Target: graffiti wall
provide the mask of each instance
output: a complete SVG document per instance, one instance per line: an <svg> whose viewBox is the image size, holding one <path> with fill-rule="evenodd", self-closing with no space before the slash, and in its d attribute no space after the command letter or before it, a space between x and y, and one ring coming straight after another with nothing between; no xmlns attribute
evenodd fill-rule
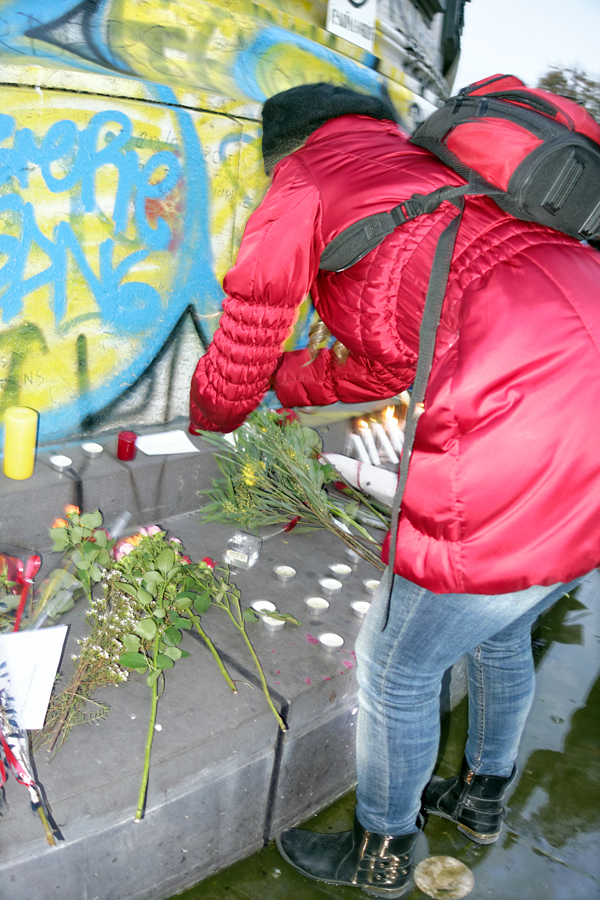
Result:
<svg viewBox="0 0 600 900"><path fill-rule="evenodd" d="M150 3L139 0L13 0L0 8L0 416L11 405L28 405L40 411L40 440L49 441L126 425L164 423L186 413L190 374L217 326L222 297L221 279L234 259L245 221L267 187L260 161L260 104L269 95L297 83L327 79L375 93L383 79L357 47L344 54L315 20L293 18L288 9L260 8L249 2L219 4L163 0ZM412 97L399 81L387 80L398 106L408 108ZM301 316L294 341L301 341L310 309Z"/></svg>

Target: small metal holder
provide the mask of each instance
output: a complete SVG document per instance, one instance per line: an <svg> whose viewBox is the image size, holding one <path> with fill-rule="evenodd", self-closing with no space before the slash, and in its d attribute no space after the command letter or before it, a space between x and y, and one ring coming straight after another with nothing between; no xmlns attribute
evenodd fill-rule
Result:
<svg viewBox="0 0 600 900"><path fill-rule="evenodd" d="M352 568L350 565L343 563L333 563L326 566L334 579L345 580L352 574Z"/></svg>
<svg viewBox="0 0 600 900"><path fill-rule="evenodd" d="M72 467L73 463L72 459L66 455L56 454L49 458L50 465L57 471L61 473L67 471Z"/></svg>
<svg viewBox="0 0 600 900"><path fill-rule="evenodd" d="M86 442L81 445L81 448L85 456L91 459L95 459L101 456L103 452L104 448L99 444L95 442Z"/></svg>
<svg viewBox="0 0 600 900"><path fill-rule="evenodd" d="M318 636L319 642L321 649L328 653L332 653L340 649L344 645L344 640L340 635L333 633L324 633Z"/></svg>
<svg viewBox="0 0 600 900"><path fill-rule="evenodd" d="M270 616L261 616L261 621L263 626L267 631L272 632L277 632L282 630L285 626L286 622L282 619L276 619Z"/></svg>
<svg viewBox="0 0 600 900"><path fill-rule="evenodd" d="M281 582L286 583L292 581L296 576L296 571L293 567L286 565L277 565L273 567L273 572L276 578Z"/></svg>
<svg viewBox="0 0 600 900"><path fill-rule="evenodd" d="M357 600L359 601L353 601L350 605L353 615L358 618L363 619L366 615L370 608L371 603L367 601Z"/></svg>
<svg viewBox="0 0 600 900"><path fill-rule="evenodd" d="M327 596L333 596L340 592L343 586L342 582L336 579L330 577L320 578L318 583L322 592Z"/></svg>
<svg viewBox="0 0 600 900"><path fill-rule="evenodd" d="M309 612L314 617L319 617L328 612L330 604L327 600L321 597L307 597L304 601Z"/></svg>
<svg viewBox="0 0 600 900"><path fill-rule="evenodd" d="M375 595L381 581L374 579L368 579L363 581L363 586L366 592L371 595Z"/></svg>

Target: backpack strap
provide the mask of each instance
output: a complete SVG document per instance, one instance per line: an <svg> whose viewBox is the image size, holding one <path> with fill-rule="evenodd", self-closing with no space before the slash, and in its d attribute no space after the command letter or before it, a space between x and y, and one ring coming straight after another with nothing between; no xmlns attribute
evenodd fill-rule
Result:
<svg viewBox="0 0 600 900"><path fill-rule="evenodd" d="M460 208L465 193L487 193L487 186L483 182L479 186L472 181L468 184L445 186L428 194L414 194L407 200L402 202L388 212L379 213L362 218L341 232L323 250L320 261L320 269L333 272L343 271L356 263L376 247L397 228L421 215L434 212L445 201L449 201Z"/></svg>

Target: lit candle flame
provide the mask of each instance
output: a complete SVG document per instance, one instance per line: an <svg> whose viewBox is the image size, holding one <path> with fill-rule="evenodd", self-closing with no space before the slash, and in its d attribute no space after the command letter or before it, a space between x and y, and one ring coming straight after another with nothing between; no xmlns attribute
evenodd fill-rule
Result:
<svg viewBox="0 0 600 900"><path fill-rule="evenodd" d="M390 406L385 409L384 416L386 420L390 421L392 420L397 421L395 418L394 414L395 410L393 406Z"/></svg>
<svg viewBox="0 0 600 900"><path fill-rule="evenodd" d="M363 420L359 420L358 424L361 429L368 429L368 427L369 427L367 422Z"/></svg>

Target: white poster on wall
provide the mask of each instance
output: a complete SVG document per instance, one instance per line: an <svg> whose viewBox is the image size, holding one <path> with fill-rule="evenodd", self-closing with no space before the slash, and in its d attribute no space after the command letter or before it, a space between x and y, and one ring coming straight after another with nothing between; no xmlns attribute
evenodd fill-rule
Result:
<svg viewBox="0 0 600 900"><path fill-rule="evenodd" d="M376 8L377 0L328 0L326 29L334 34L372 53L374 48Z"/></svg>

